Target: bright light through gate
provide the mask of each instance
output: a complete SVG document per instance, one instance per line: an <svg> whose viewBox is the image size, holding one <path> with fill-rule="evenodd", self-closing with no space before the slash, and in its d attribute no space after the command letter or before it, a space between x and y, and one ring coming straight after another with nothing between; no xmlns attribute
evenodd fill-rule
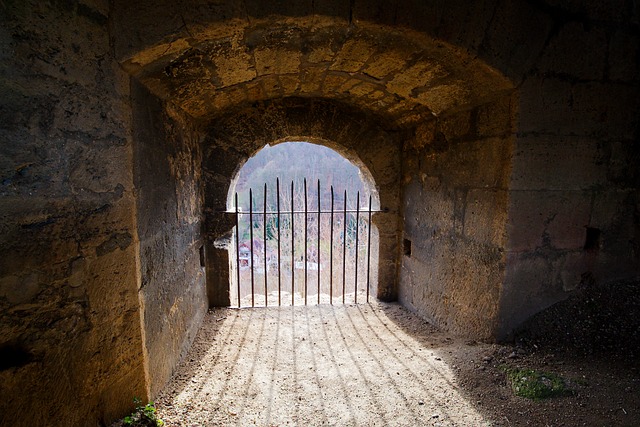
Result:
<svg viewBox="0 0 640 427"><path fill-rule="evenodd" d="M247 163L240 172L229 210L235 214L236 224L230 260L230 291L232 307L337 303L355 303L368 301L373 289L377 288L378 248L377 233L372 233L371 219L379 204L375 190L361 179L361 171L331 149L307 143L287 143L272 147L266 147ZM257 178L274 184L257 183ZM309 180L302 176L302 172L309 173ZM266 160L259 157L266 152Z"/></svg>

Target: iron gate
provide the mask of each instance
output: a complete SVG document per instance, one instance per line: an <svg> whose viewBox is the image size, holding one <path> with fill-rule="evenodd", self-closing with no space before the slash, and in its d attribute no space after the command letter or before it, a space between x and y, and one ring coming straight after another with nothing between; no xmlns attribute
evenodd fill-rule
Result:
<svg viewBox="0 0 640 427"><path fill-rule="evenodd" d="M232 290L232 304L237 302L237 307L264 305L307 305L314 294L316 304L353 301L358 304L358 294L368 302L371 289L372 247L371 221L372 213L372 196L368 195L368 205L361 207L360 191L350 206L347 191L339 195L334 194L334 188L330 185L330 195L323 205L320 184L318 179L314 200L310 204L307 183L304 178L302 190L295 188L294 180L288 189L281 193L280 182L277 178L275 193L269 193L266 182L262 189L262 200L254 200L255 194L251 187L248 193L248 212L240 207L239 194L235 192L235 258L232 262L236 284ZM256 298L264 294L264 304ZM377 259L373 266L377 269ZM234 289L237 295L233 298Z"/></svg>

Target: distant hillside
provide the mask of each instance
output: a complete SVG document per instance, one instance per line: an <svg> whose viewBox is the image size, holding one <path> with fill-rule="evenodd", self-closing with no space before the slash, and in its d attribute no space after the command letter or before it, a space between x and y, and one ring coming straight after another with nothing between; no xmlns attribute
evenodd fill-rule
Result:
<svg viewBox="0 0 640 427"><path fill-rule="evenodd" d="M270 209L275 207L276 200L275 191L277 177L280 181L281 206L290 206L291 183L294 182L295 209L302 209L304 202L304 179L307 178L307 202L310 210L317 209L317 181L320 180L321 206L323 210L330 208L330 187L333 186L335 209L342 209L345 189L348 193L348 208L355 207L356 193L360 191L361 199L360 205L365 206L368 202L368 193L365 194L365 187L360 175L359 169L333 150L323 146L304 142L289 142L271 146L267 146L246 162L240 171L236 190L239 194L240 206L245 212L249 207L249 188L253 189L254 209L259 210L263 205L263 187L267 184L267 202Z"/></svg>

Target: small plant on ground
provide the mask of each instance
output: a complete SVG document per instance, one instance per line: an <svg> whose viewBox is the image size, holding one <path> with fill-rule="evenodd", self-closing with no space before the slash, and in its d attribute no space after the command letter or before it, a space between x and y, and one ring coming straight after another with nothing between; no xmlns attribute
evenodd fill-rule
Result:
<svg viewBox="0 0 640 427"><path fill-rule="evenodd" d="M564 380L558 375L551 373L541 372L529 369L509 368L504 368L508 379L514 392L517 396L533 399L543 399L567 394L569 391Z"/></svg>
<svg viewBox="0 0 640 427"><path fill-rule="evenodd" d="M139 427L159 427L164 426L164 422L161 419L157 418L156 409L153 401L143 405L141 399L135 397L134 400L136 407L132 414L124 418L123 423L124 426Z"/></svg>

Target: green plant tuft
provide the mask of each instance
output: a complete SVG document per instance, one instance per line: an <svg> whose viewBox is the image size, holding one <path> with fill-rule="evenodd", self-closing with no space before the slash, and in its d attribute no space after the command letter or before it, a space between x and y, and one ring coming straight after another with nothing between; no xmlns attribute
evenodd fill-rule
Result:
<svg viewBox="0 0 640 427"><path fill-rule="evenodd" d="M548 398L567 394L569 391L564 380L556 374L536 371L528 369L508 368L504 368L514 393L518 396L536 400Z"/></svg>
<svg viewBox="0 0 640 427"><path fill-rule="evenodd" d="M123 419L123 425L133 427L160 427L164 426L164 422L161 419L157 418L156 409L153 401L143 405L141 399L135 396L133 400L136 407L133 413Z"/></svg>

